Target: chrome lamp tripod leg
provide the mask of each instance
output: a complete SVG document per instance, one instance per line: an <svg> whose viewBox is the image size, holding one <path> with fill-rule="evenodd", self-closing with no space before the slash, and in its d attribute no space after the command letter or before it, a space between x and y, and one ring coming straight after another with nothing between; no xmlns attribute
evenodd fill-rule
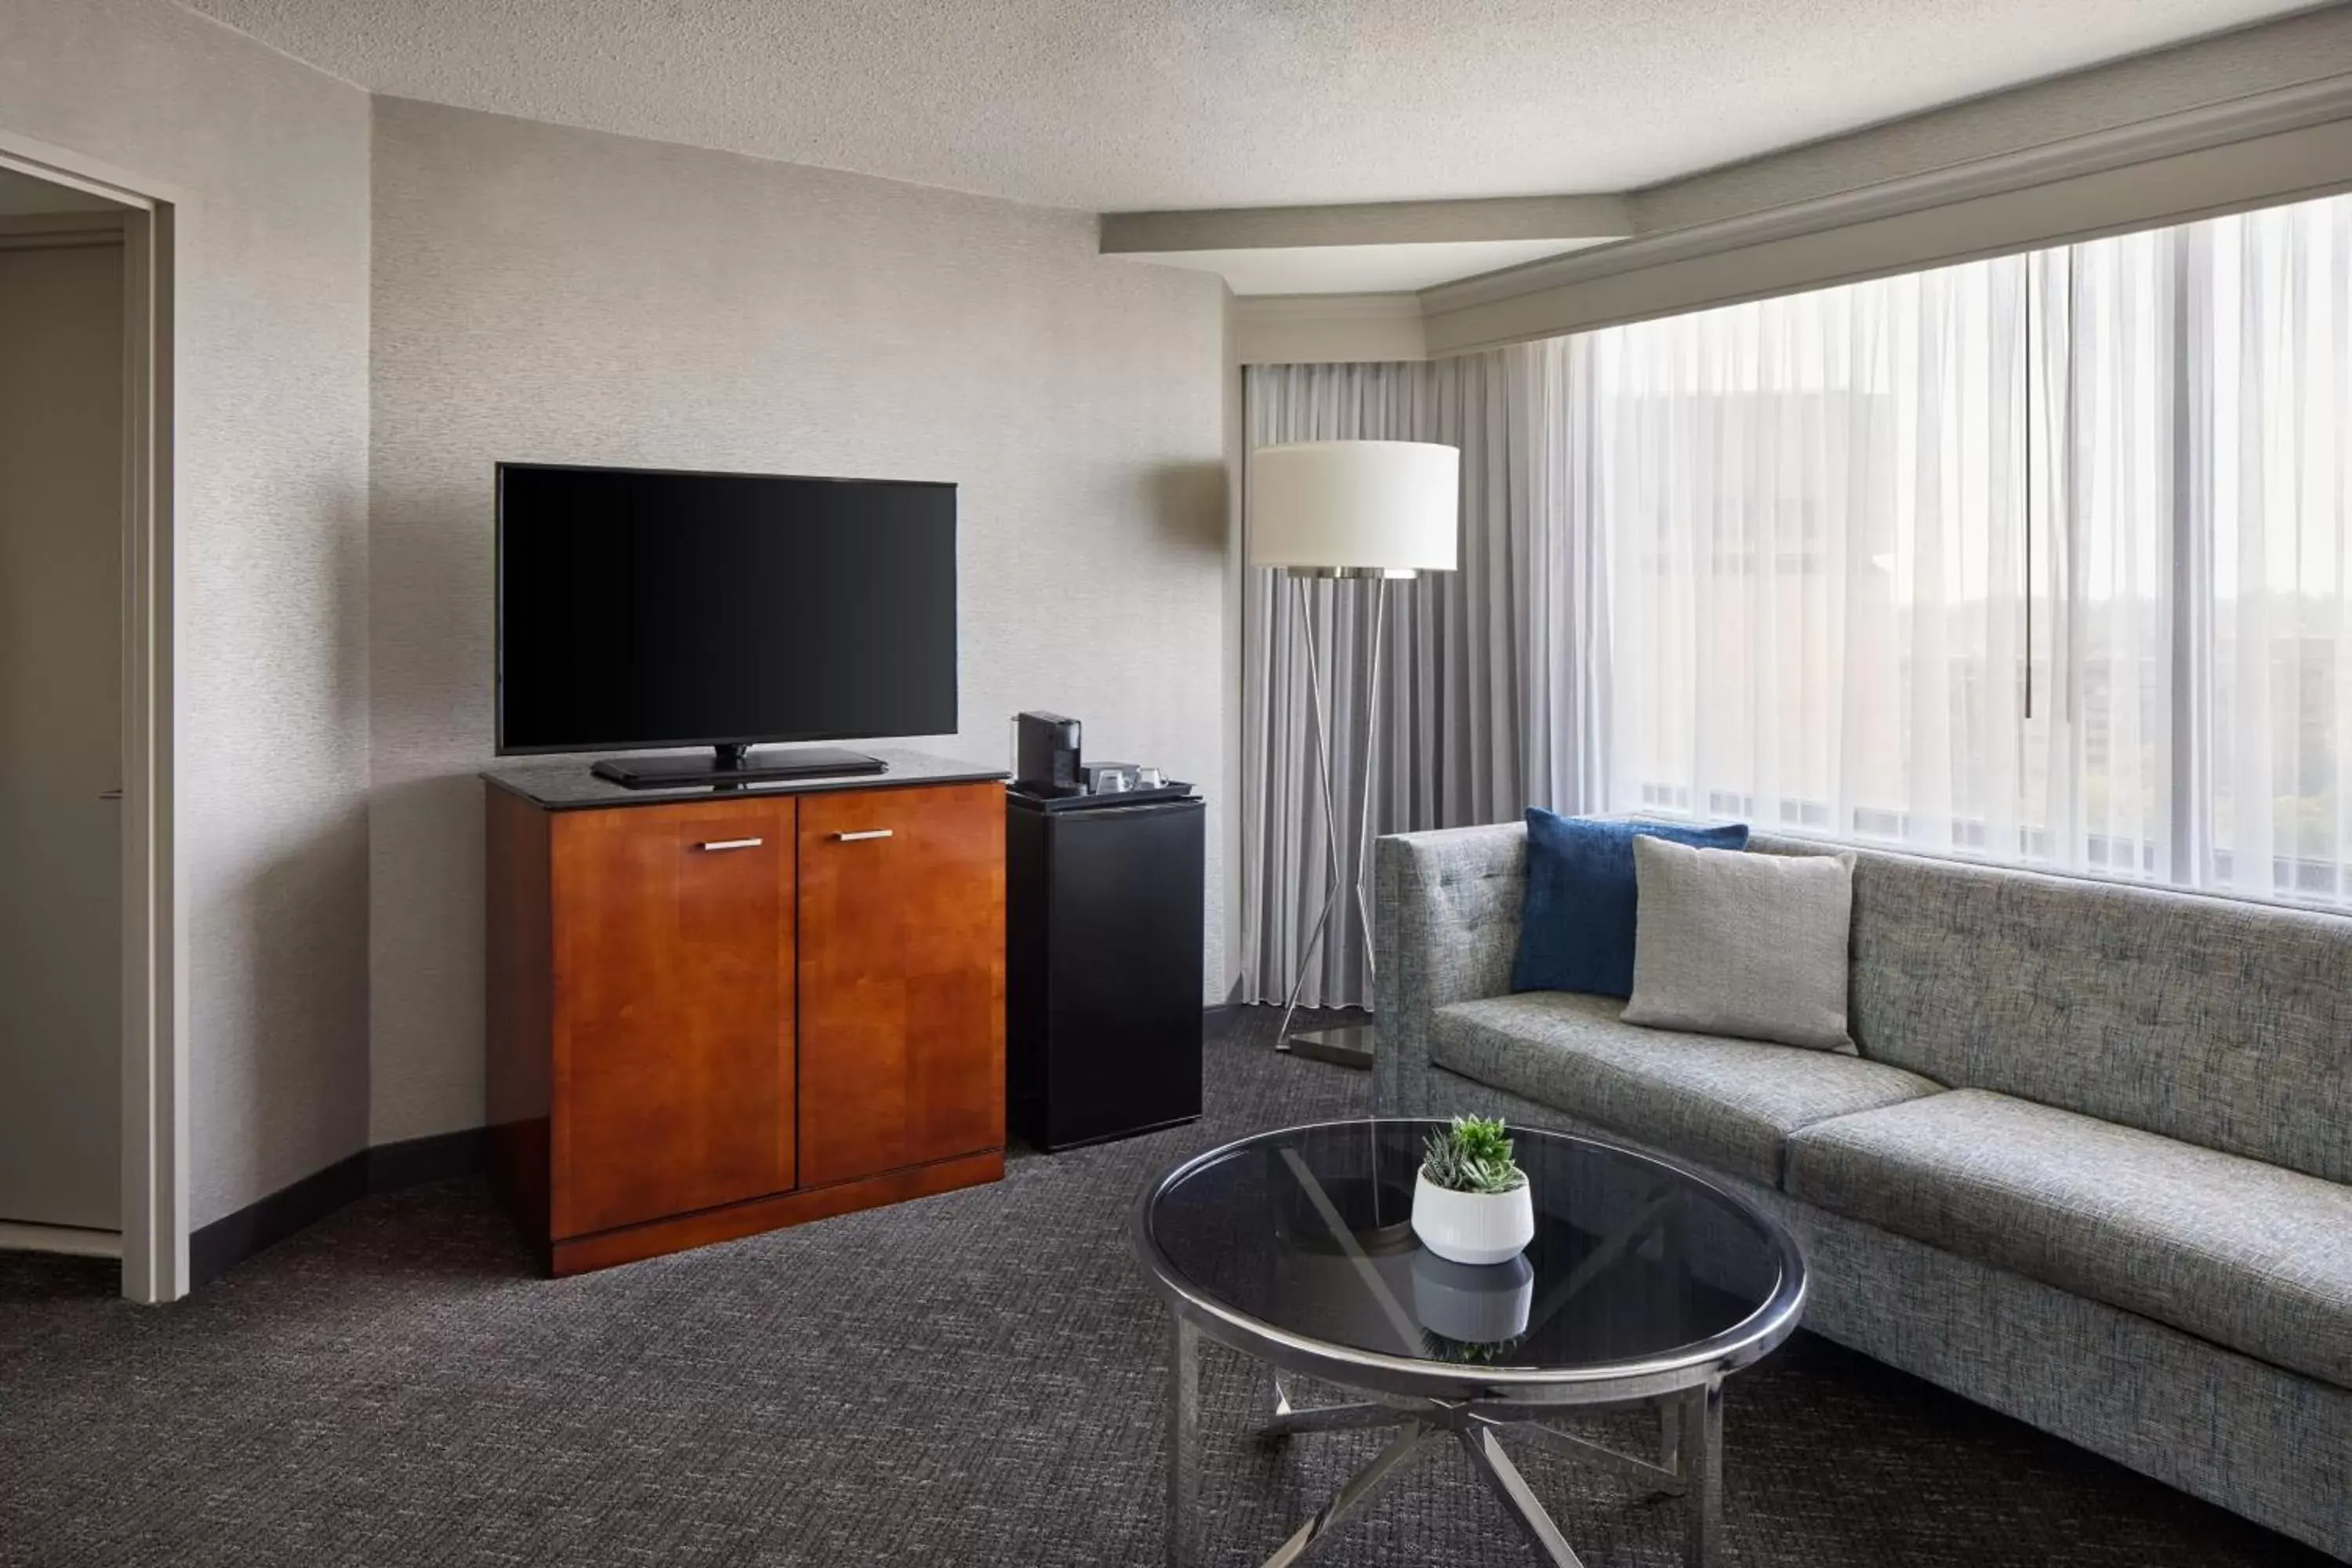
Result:
<svg viewBox="0 0 2352 1568"><path fill-rule="evenodd" d="M1329 864L1329 880L1323 906L1302 950L1277 1038L1276 1049L1356 1069L1370 1069L1373 1059L1374 1029L1369 1026L1348 1026L1293 1035L1289 1030L1316 948L1330 930L1341 890L1344 864L1339 851L1338 799L1333 789L1328 731L1330 719L1306 578L1295 577L1309 676L1309 708ZM1387 595L1387 581L1375 577L1370 668L1370 689L1356 845L1357 869L1351 894L1359 913L1368 978L1373 971L1371 916L1363 876L1364 848L1370 833L1373 799L1372 770L1380 712L1379 679Z"/></svg>

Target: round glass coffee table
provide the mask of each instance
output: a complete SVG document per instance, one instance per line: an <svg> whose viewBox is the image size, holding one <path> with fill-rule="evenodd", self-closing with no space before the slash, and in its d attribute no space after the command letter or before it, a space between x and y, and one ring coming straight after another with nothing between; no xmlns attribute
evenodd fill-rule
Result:
<svg viewBox="0 0 2352 1568"><path fill-rule="evenodd" d="M1270 1365L1276 1388L1266 1436L1393 1427L1395 1436L1268 1560L1268 1568L1295 1562L1433 1443L1454 1440L1547 1562L1573 1566L1578 1559L1509 1457L1505 1444L1526 1441L1684 1497L1691 1568L1716 1563L1719 1553L1721 1395L1725 1375L1766 1355L1796 1327L1805 1294L1804 1265L1793 1237L1752 1205L1691 1169L1594 1141L1514 1126L1516 1154L1532 1186L1537 1234L1519 1258L1482 1268L1450 1263L1422 1247L1409 1225L1414 1183L1432 1121L1376 1119L1284 1129L1239 1141L1190 1160L1153 1185L1138 1212L1137 1249L1174 1315L1169 1437L1169 1563L1191 1563L1197 1526L1199 1340L1202 1334ZM1654 1410L1659 1426L1655 1456L1630 1454L1549 1424L1566 1414L1633 1408ZM1309 1409L1293 1406L1290 1373L1361 1396Z"/></svg>

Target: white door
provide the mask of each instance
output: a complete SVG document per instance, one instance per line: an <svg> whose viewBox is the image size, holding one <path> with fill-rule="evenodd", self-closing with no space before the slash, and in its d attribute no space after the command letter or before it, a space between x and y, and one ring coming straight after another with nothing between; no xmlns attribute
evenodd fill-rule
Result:
<svg viewBox="0 0 2352 1568"><path fill-rule="evenodd" d="M121 1226L121 694L123 251L116 246L0 250L0 1220L114 1230Z"/></svg>

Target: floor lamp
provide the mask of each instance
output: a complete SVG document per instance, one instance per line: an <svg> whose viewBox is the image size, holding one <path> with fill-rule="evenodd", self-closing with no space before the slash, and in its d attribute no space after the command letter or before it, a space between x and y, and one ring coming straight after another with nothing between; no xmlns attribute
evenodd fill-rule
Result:
<svg viewBox="0 0 2352 1568"><path fill-rule="evenodd" d="M1309 715L1331 873L1324 907L1302 946L1276 1048L1360 1069L1372 1065L1373 1030L1350 1026L1291 1035L1290 1026L1314 952L1333 924L1342 874L1339 829L1343 805L1334 794L1323 658L1316 640L1311 587L1317 579L1370 582L1370 678L1374 699L1367 706L1360 802L1355 842L1360 853L1370 833L1379 712L1378 686L1388 582L1457 567L1460 452L1453 447L1421 442L1339 440L1259 447L1251 456L1246 492L1248 555L1251 565L1281 569L1296 592L1307 663ZM1368 976L1372 972L1371 921L1360 854L1353 892L1361 927Z"/></svg>

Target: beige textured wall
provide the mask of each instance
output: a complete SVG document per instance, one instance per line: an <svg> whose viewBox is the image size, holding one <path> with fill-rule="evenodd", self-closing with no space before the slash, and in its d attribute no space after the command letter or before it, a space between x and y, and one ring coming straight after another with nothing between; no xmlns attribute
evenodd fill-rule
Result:
<svg viewBox="0 0 2352 1568"><path fill-rule="evenodd" d="M1221 659L1224 479L1223 289L1215 277L1097 258L1091 219L855 176L383 98L375 111L372 518L373 1141L380 1142L469 1126L481 1119L480 789L472 773L492 760L492 463L499 458L949 479L961 484L961 734L914 745L1001 763L1012 712L1040 706L1083 717L1091 755L1159 763L1212 788L1211 856L1222 861L1225 720ZM1223 994L1223 900L1210 900L1209 990Z"/></svg>
<svg viewBox="0 0 2352 1568"><path fill-rule="evenodd" d="M150 0L7 0L0 7L0 128L173 186L179 197L178 351L182 823L188 885L191 1219L200 1226L359 1149L366 1139L366 537L369 106L364 94L190 13Z"/></svg>

